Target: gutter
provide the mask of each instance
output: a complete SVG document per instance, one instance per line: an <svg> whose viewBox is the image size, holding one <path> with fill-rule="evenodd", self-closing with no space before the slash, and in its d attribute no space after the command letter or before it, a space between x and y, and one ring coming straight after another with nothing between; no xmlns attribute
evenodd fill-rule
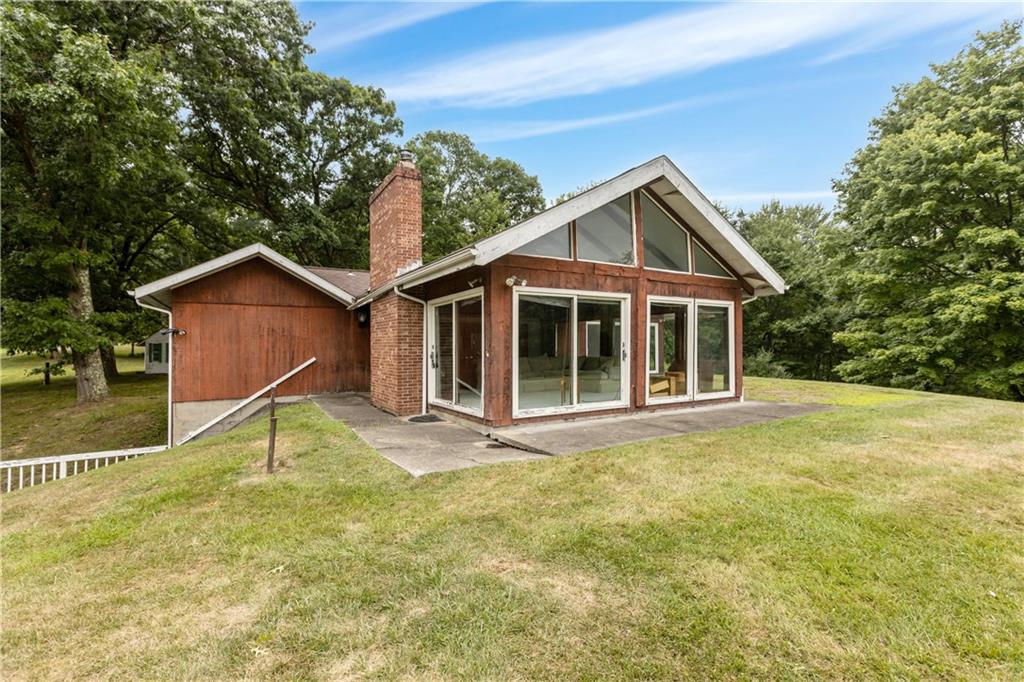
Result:
<svg viewBox="0 0 1024 682"><path fill-rule="evenodd" d="M400 275L355 300L347 307L351 310L371 302L382 295L398 287L414 285L421 278L430 279L475 265L476 253L475 247L468 247L450 254L443 258Z"/></svg>
<svg viewBox="0 0 1024 682"><path fill-rule="evenodd" d="M419 304L422 306L422 357L421 364L422 368L421 377L421 414L427 414L427 383L428 379L427 360L427 305L426 301L412 296L401 291L399 286L395 285L392 290L398 297L406 299Z"/></svg>
<svg viewBox="0 0 1024 682"><path fill-rule="evenodd" d="M168 370L167 403L167 448L173 447L173 411L172 398L173 376L173 332L167 335L168 341L168 356L167 360ZM173 315L171 311L159 308L136 299L136 303L141 307L147 308L168 316L168 327L173 327ZM143 354L148 353L148 348L143 347ZM134 290L127 292L134 297Z"/></svg>

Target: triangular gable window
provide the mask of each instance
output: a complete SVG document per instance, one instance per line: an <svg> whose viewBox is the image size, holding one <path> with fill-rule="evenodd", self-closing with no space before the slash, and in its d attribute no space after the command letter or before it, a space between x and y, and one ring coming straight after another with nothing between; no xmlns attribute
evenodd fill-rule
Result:
<svg viewBox="0 0 1024 682"><path fill-rule="evenodd" d="M577 219L577 256L581 260L622 264L630 264L634 263L633 244L633 231L630 196L626 194L584 215Z"/></svg>
<svg viewBox="0 0 1024 682"><path fill-rule="evenodd" d="M733 279L731 274L726 270L699 244L694 241L694 267L696 274L727 278Z"/></svg>
<svg viewBox="0 0 1024 682"><path fill-rule="evenodd" d="M565 224L535 239L512 252L514 254L556 258L571 259L572 257L569 225Z"/></svg>
<svg viewBox="0 0 1024 682"><path fill-rule="evenodd" d="M688 235L656 204L645 193L641 193L641 209L643 218L644 266L650 268L689 273Z"/></svg>

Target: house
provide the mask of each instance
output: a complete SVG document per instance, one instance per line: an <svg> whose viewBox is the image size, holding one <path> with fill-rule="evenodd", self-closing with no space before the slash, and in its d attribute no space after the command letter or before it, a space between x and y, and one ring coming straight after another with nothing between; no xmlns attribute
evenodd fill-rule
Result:
<svg viewBox="0 0 1024 682"><path fill-rule="evenodd" d="M658 157L596 186L517 225L428 264L422 264L421 179L410 154L404 151L400 161L370 197L370 272L300 266L259 243L140 287L133 292L139 304L168 313L174 330L170 374L171 427L174 438L314 356L318 362L282 384L278 395L297 396L336 391L366 391L377 407L402 417L430 412L455 415L491 426L739 400L742 395L742 305L756 298L784 293L786 283L667 157Z"/></svg>
<svg viewBox="0 0 1024 682"><path fill-rule="evenodd" d="M169 344L168 337L164 329L152 334L143 341L142 344L145 353L144 358L144 374L167 374L169 366Z"/></svg>

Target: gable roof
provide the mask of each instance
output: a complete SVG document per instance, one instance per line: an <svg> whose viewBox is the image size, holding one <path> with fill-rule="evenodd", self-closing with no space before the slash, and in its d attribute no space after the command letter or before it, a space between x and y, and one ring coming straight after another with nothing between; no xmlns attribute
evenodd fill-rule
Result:
<svg viewBox="0 0 1024 682"><path fill-rule="evenodd" d="M273 264L332 298L348 305L354 303L357 295L366 291L366 287L353 286L351 291L340 285L341 273L353 273L353 279L360 279L358 272L325 268L307 268L300 265L262 244L256 243L139 287L129 293L141 305L166 312L171 311L171 290L254 258L260 258ZM365 279L368 286L369 274L365 272Z"/></svg>
<svg viewBox="0 0 1024 682"><path fill-rule="evenodd" d="M667 156L662 155L583 192L532 217L504 231L481 240L429 264L421 266L402 274L356 300L352 307L364 304L393 288L414 286L468 267L485 265L578 218L633 190L647 187L669 205L706 244L752 288L755 298L783 293L787 289L784 280L753 248L706 197Z"/></svg>

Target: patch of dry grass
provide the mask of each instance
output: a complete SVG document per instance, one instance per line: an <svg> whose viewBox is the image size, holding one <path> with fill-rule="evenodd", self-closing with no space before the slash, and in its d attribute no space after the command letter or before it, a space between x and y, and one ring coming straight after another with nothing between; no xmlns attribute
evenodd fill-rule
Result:
<svg viewBox="0 0 1024 682"><path fill-rule="evenodd" d="M793 396L836 404L838 409L788 420L537 461L484 467L412 479L379 457L348 430L307 405L281 410L280 474L263 475L266 423L2 498L4 679L87 677L233 679L428 679L1006 678L1024 677L1024 455L1022 406L991 401L801 382L751 380L750 397Z"/></svg>

